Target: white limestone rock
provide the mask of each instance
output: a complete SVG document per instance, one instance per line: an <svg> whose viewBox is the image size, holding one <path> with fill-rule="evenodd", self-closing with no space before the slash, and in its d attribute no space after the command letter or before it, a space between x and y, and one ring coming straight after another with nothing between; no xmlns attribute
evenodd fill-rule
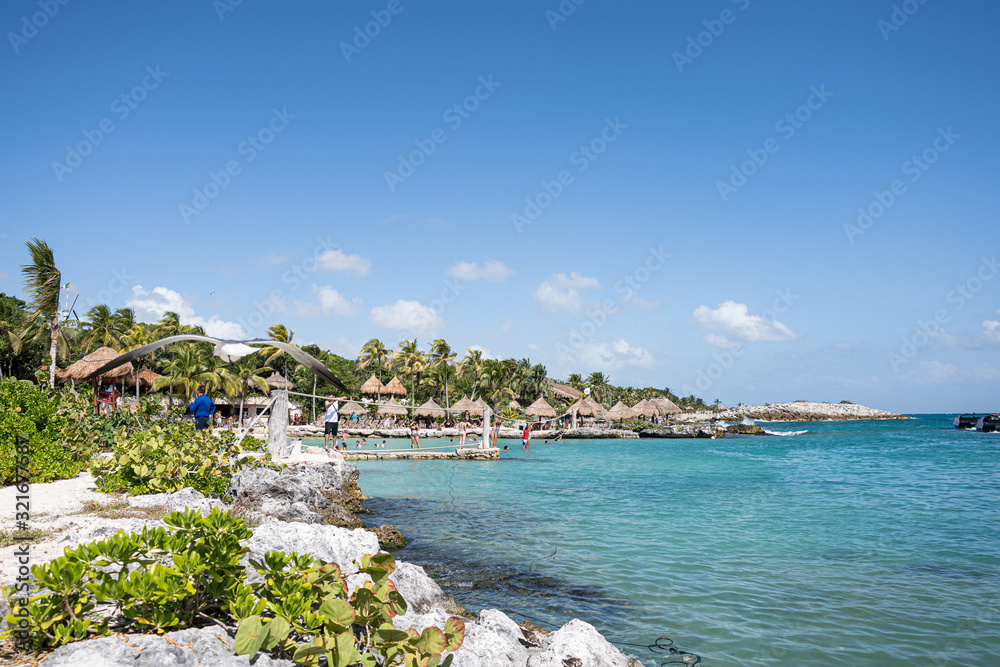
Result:
<svg viewBox="0 0 1000 667"><path fill-rule="evenodd" d="M525 638L519 626L510 618L498 610L492 609L482 611L475 622L466 621L466 633L464 643L454 654L453 667L524 667L527 662L531 645Z"/></svg>
<svg viewBox="0 0 1000 667"><path fill-rule="evenodd" d="M527 660L527 667L566 667L574 659L579 660L577 664L587 667L629 667L630 661L601 635L592 625L578 619L573 619L557 631L543 638L543 650L531 654Z"/></svg>
<svg viewBox="0 0 1000 667"><path fill-rule="evenodd" d="M262 561L265 553L270 550L311 554L324 561L337 563L343 571L348 572L355 570L354 560L360 560L362 555L379 553L378 539L374 533L361 529L350 530L328 525L283 522L271 520L253 529L254 534L244 545L251 550L244 555L243 562L248 568L249 581L260 581L261 577L249 565L249 559Z"/></svg>
<svg viewBox="0 0 1000 667"><path fill-rule="evenodd" d="M221 500L207 497L191 487L187 487L176 492L168 493L151 494L126 498L129 506L142 509L146 508L164 506L169 508L171 512L181 510L187 507L205 514L209 513L212 509L217 507L225 509L225 505Z"/></svg>
<svg viewBox="0 0 1000 667"><path fill-rule="evenodd" d="M218 627L198 628L167 633L168 640L155 634L115 636L68 644L58 648L42 663L46 667L162 667L168 665L172 667L243 667L251 664L248 656L237 656L232 648L234 641L233 637ZM287 660L275 660L261 653L253 664L257 667L293 667L294 663Z"/></svg>

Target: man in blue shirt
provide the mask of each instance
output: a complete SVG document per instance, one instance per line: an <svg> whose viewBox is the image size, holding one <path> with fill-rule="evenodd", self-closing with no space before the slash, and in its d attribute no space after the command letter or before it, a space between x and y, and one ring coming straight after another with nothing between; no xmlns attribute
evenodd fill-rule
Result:
<svg viewBox="0 0 1000 667"><path fill-rule="evenodd" d="M198 396L191 404L189 409L195 415L195 426L196 430L201 430L208 427L210 417L216 413L216 406L205 394L205 390L204 386L199 386L197 390Z"/></svg>

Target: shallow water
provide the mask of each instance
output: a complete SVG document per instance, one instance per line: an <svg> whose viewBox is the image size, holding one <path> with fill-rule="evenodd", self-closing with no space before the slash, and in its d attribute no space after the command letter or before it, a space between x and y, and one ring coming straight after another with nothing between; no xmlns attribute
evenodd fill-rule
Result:
<svg viewBox="0 0 1000 667"><path fill-rule="evenodd" d="M956 431L947 417L928 416L901 422L770 423L767 428L777 432L808 431L787 437L729 437L717 440L570 440L557 444L534 443L526 453L515 440L500 461L360 461L362 490L372 498L370 523L394 523L411 542L397 555L426 567L450 594L474 611L491 606L552 629L576 616L589 622L624 651L653 665L665 660L645 647L662 635L703 658L705 665L998 665L1000 645L1000 435ZM390 441L390 447L409 447L409 442ZM447 445L447 441L425 440L424 445Z"/></svg>

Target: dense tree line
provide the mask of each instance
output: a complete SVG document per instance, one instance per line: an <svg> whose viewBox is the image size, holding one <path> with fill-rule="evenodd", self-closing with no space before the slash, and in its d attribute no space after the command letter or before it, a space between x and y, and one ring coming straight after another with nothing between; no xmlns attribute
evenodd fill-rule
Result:
<svg viewBox="0 0 1000 667"><path fill-rule="evenodd" d="M167 312L155 323L140 322L131 308L112 309L103 303L93 307L79 320L59 311L61 279L50 248L38 238L27 242L31 261L21 268L30 302L0 293L0 374L39 380L39 367L55 363L63 367L102 346L124 351L170 336L189 333L205 335L201 327L183 324L177 312ZM372 374L384 383L397 376L407 389L410 405L418 405L430 398L446 408L463 396L481 397L500 413L517 400L524 407L543 396L558 409L569 401L553 392L546 368L527 359L487 359L479 349L468 349L460 356L442 337L422 349L416 338L403 341L394 349L374 338L365 343L357 359L348 359L312 344L301 348L325 363L345 384L356 398L362 383ZM213 394L224 394L239 403L252 393L268 393L267 377L274 372L281 373L298 393L325 395L336 391L276 347L267 347L230 365L212 355L212 344L188 342L167 346L139 360L139 364L160 374L152 389L188 401L200 384ZM564 382L608 407L621 400L630 405L644 398L667 397L682 408L711 409L699 397L678 397L667 388L614 386L603 372L593 372L587 378L573 373ZM268 328L269 339L294 345L294 332L281 323ZM51 374L45 373L44 379L53 384Z"/></svg>

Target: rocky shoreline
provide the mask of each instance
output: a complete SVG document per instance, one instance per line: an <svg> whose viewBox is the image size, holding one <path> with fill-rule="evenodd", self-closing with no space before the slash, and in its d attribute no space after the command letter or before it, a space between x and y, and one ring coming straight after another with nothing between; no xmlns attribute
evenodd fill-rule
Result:
<svg viewBox="0 0 1000 667"><path fill-rule="evenodd" d="M364 512L357 467L334 452L327 455L301 455L283 470L253 469L236 473L223 499L209 498L190 488L174 493L127 497L98 494L87 472L71 480L35 485L32 491L37 511L51 510L49 514L32 516L32 528L44 530L44 537L30 546L32 565L47 562L63 554L64 549L111 536L120 530L130 532L163 525L162 517L187 506L207 514L214 507L228 508L242 516L254 533L244 544L249 550L243 561L250 577L259 576L249 565L250 558L260 560L268 550L298 551L338 564L348 572L364 553L376 553L402 537L393 527L365 528L360 517ZM594 667L638 667L642 664L622 654L589 624L575 619L550 634L527 623L520 625L495 608L471 613L449 596L417 565L399 561L391 578L408 603L407 613L394 619L396 629L442 627L450 614L468 618L465 643L454 653L454 667L564 667L568 665ZM118 635L67 644L46 655L24 656L31 663L57 667L73 665L128 666L173 664L180 665L249 665L248 656L235 656L233 636L217 626L171 632L161 636L149 634ZM11 586L19 575L14 545L0 549L0 583ZM272 659L265 654L253 664L292 666L290 661ZM0 502L13 495L13 487L0 489ZM10 530L12 522L0 516L0 529ZM0 600L0 614L10 612ZM6 650L0 657L14 659Z"/></svg>
<svg viewBox="0 0 1000 667"><path fill-rule="evenodd" d="M742 406L718 412L699 412L678 414L672 418L678 421L740 421L746 418L765 421L825 421L910 419L912 417L850 403L821 403L801 401L760 406Z"/></svg>

